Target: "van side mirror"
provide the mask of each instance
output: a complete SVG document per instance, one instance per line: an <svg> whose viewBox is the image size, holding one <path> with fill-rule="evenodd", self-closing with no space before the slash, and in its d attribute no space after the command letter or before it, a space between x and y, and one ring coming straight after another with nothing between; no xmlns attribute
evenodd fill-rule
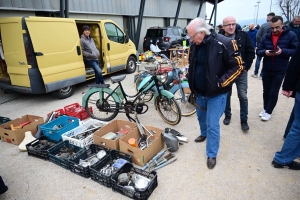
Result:
<svg viewBox="0 0 300 200"><path fill-rule="evenodd" d="M185 33L182 33L181 36L184 37L188 34Z"/></svg>
<svg viewBox="0 0 300 200"><path fill-rule="evenodd" d="M125 38L125 43L128 43L129 41L128 35L126 33Z"/></svg>

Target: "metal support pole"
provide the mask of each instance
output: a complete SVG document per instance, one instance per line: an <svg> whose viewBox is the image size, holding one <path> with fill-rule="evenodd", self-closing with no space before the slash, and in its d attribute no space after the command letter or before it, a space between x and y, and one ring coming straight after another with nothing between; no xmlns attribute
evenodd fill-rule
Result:
<svg viewBox="0 0 300 200"><path fill-rule="evenodd" d="M60 0L60 17L63 18L64 18L64 0Z"/></svg>
<svg viewBox="0 0 300 200"><path fill-rule="evenodd" d="M199 8L197 15L198 18L200 15L203 3L203 0L201 0Z"/></svg>
<svg viewBox="0 0 300 200"><path fill-rule="evenodd" d="M271 13L272 1L273 0L271 0L270 7L270 11Z"/></svg>
<svg viewBox="0 0 300 200"><path fill-rule="evenodd" d="M210 25L212 18L212 17L215 10L215 5L214 5L211 15L209 22Z"/></svg>
<svg viewBox="0 0 300 200"><path fill-rule="evenodd" d="M181 6L182 0L179 0L178 3L177 9L174 21L173 26L176 26L177 24L177 22L180 10Z"/></svg>
<svg viewBox="0 0 300 200"><path fill-rule="evenodd" d="M69 18L69 0L65 0L65 18Z"/></svg>
<svg viewBox="0 0 300 200"><path fill-rule="evenodd" d="M140 34L142 25L143 14L145 5L145 1L147 0L141 0L139 14L138 19L137 30L136 32L135 43L137 49L139 45Z"/></svg>
<svg viewBox="0 0 300 200"><path fill-rule="evenodd" d="M218 0L215 0L215 9L214 22L214 29L216 29L216 25L217 13L217 8Z"/></svg>
<svg viewBox="0 0 300 200"><path fill-rule="evenodd" d="M256 23L257 24L258 15L259 7L259 3L261 3L261 1L260 0L256 3L258 4L257 10Z"/></svg>

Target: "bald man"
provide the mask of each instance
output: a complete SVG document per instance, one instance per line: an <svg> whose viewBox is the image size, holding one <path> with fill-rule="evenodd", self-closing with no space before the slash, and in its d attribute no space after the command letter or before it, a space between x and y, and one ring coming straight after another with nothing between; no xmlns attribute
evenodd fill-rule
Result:
<svg viewBox="0 0 300 200"><path fill-rule="evenodd" d="M244 70L241 76L237 78L235 82L237 89L238 96L240 104L240 116L241 130L245 131L249 130L249 126L247 122L248 120L248 105L247 90L248 86L247 79L247 73L250 68L255 57L255 51L251 41L250 37L245 31L237 30L236 25L236 19L232 16L228 16L223 19L223 23L224 35L232 39L235 39L238 47L238 50L241 56L243 61L245 62L244 66L245 66ZM224 125L229 125L231 120L232 113L231 112L231 102L232 86L228 93L227 98L225 112L225 117L223 121Z"/></svg>
<svg viewBox="0 0 300 200"><path fill-rule="evenodd" d="M250 37L251 40L254 48L258 47L257 46L256 39L256 35L258 31L255 27L254 24L255 23L250 23L249 26L249 31L247 32Z"/></svg>

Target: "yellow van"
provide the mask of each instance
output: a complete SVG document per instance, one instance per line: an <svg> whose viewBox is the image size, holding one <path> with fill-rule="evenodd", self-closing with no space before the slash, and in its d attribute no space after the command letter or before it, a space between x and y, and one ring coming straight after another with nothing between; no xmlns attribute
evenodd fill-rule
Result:
<svg viewBox="0 0 300 200"><path fill-rule="evenodd" d="M3 90L25 93L39 94L52 92L55 97L63 99L73 95L75 85L90 79L94 78L94 71L85 67L80 42L80 36L82 33L82 27L87 24L90 28L91 34L100 52L99 60L103 75L108 74L125 69L128 73L134 72L136 68L137 54L136 48L134 44L117 24L110 20L97 20L81 19L59 18L35 17L14 17L10 18L0 18L0 88Z"/></svg>

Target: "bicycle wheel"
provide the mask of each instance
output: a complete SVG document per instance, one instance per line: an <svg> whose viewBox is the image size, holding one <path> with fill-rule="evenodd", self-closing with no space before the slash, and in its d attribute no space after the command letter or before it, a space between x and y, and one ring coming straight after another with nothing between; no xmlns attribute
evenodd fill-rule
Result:
<svg viewBox="0 0 300 200"><path fill-rule="evenodd" d="M156 105L157 111L163 120L167 123L171 125L175 125L179 123L181 119L181 112L180 108L174 98L170 98L170 99L164 96L163 95L161 99L159 96L156 99L155 103Z"/></svg>
<svg viewBox="0 0 300 200"><path fill-rule="evenodd" d="M119 103L117 103L116 99L113 98L113 96L107 96L109 95L108 93L103 91L101 92L97 91L89 95L87 99L86 106L86 111L88 115L92 118L104 121L109 121L115 118L117 115L119 111ZM100 99L102 99L102 104L100 103ZM92 112L90 111L90 107L92 108Z"/></svg>
<svg viewBox="0 0 300 200"><path fill-rule="evenodd" d="M150 100L152 99L154 95L152 90L151 89L149 90L142 95L141 96L142 99L146 102L152 101ZM135 83L135 88L136 92L138 92L138 88L143 79L144 78L137 78L136 82Z"/></svg>
<svg viewBox="0 0 300 200"><path fill-rule="evenodd" d="M184 96L183 98L182 95L181 90L179 87L174 93L174 98L178 104L180 108L182 117L183 116L189 116L193 115L196 111L196 107L188 102L189 93L185 93L185 92L184 88L182 88Z"/></svg>

